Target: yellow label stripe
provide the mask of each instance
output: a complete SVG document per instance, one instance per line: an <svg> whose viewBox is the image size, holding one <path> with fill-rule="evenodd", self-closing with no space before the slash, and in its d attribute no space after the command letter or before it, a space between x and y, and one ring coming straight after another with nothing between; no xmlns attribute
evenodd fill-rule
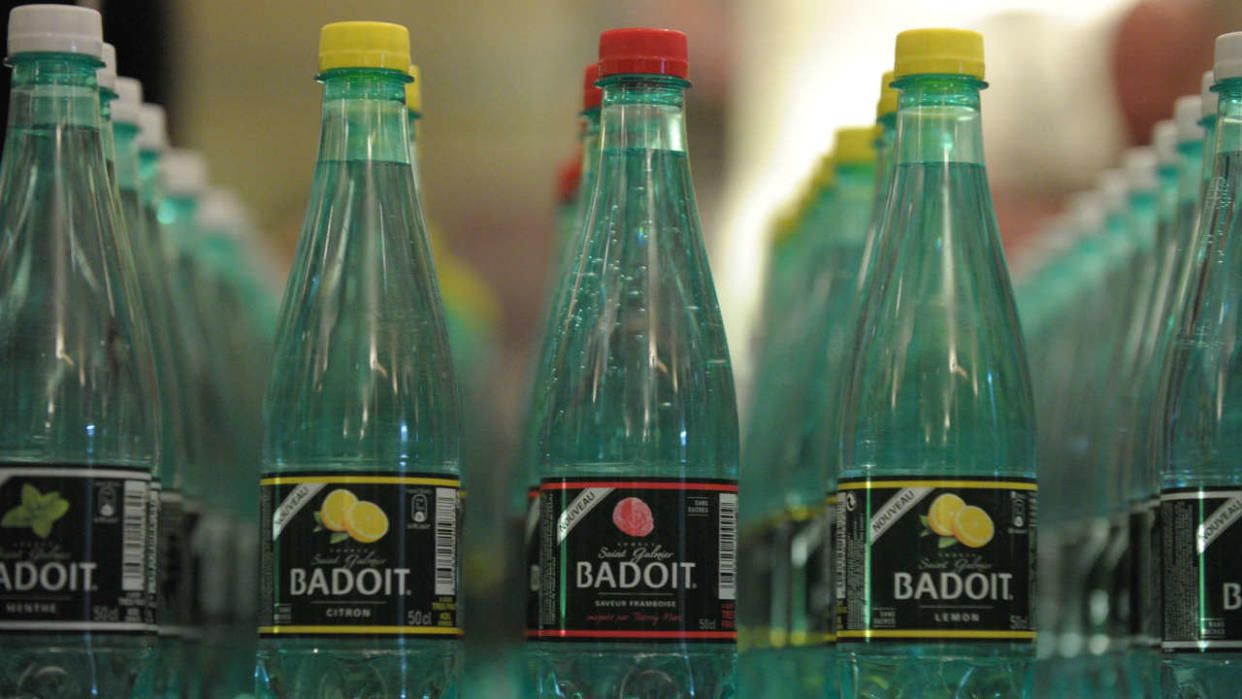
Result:
<svg viewBox="0 0 1242 699"><path fill-rule="evenodd" d="M313 483L333 484L337 483L358 484L398 484L442 486L455 488L460 487L460 481L448 478L436 478L405 476L277 476L260 479L260 486Z"/></svg>
<svg viewBox="0 0 1242 699"><path fill-rule="evenodd" d="M987 481L965 480L900 480L896 481L865 481L842 483L838 485L838 490L865 490L877 488L896 488L919 487L944 488L974 488L1003 489L1033 491L1038 489L1035 483L1016 481Z"/></svg>
<svg viewBox="0 0 1242 699"><path fill-rule="evenodd" d="M790 632L789 640L789 644L793 646L805 646L818 645L826 643L830 643L836 640L836 636L833 634L821 632L810 633L801 631Z"/></svg>
<svg viewBox="0 0 1242 699"><path fill-rule="evenodd" d="M448 627L416 626L331 626L298 625L294 626L259 626L259 634L389 634L398 635L402 634L411 635L463 635L462 628Z"/></svg>
<svg viewBox="0 0 1242 699"><path fill-rule="evenodd" d="M928 629L926 630L877 630L843 631L837 633L838 638L908 638L917 639L921 638L938 639L987 639L1028 640L1036 638L1036 631L985 631L963 630L944 630Z"/></svg>
<svg viewBox="0 0 1242 699"><path fill-rule="evenodd" d="M801 506L788 509L789 517L794 521L800 522L812 519L819 516L823 511L822 506L812 507Z"/></svg>

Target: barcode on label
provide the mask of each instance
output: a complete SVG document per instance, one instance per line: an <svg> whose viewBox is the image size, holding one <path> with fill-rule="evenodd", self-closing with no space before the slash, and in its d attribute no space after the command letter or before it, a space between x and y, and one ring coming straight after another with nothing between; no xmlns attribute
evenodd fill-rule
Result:
<svg viewBox="0 0 1242 699"><path fill-rule="evenodd" d="M733 493L721 493L719 501L719 554L718 597L722 600L736 600L736 551L737 495Z"/></svg>
<svg viewBox="0 0 1242 699"><path fill-rule="evenodd" d="M146 481L126 480L123 497L122 586L123 591L144 591L146 587L146 570L148 522L149 485Z"/></svg>
<svg viewBox="0 0 1242 699"><path fill-rule="evenodd" d="M457 531L458 491L453 488L436 488L435 551L435 580L434 587L436 595L456 595L457 555Z"/></svg>

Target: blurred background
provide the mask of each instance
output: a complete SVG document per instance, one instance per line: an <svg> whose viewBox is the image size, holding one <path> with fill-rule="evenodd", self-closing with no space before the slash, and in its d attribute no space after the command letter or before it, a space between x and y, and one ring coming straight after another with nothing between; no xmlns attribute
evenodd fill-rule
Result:
<svg viewBox="0 0 1242 699"><path fill-rule="evenodd" d="M698 197L742 395L746 388L750 329L757 304L770 223L830 145L835 127L872 123L881 72L891 67L893 36L903 28L951 25L980 30L985 36L988 82L983 104L989 174L1009 260L1020 258L1040 225L1057 212L1065 193L1089 186L1126 146L1143 143L1178 95L1196 93L1216 35L1242 26L1242 3L1232 0L942 0L927 3L908 0L633 0L626 3L538 0L519 3L382 0L348 4L311 0L179 0L95 0L81 3L103 11L106 37L118 47L119 73L143 80L148 100L165 104L174 145L198 149L207 157L213 182L237 189L275 255L270 275L285 274L297 238L316 154L320 92L314 77L319 27L343 19L386 20L410 27L413 58L422 68L424 116L420 135L425 205L448 250L486 281L495 363L489 370L499 454L512 437L526 381L553 240L556 168L574 151L583 66L594 60L598 32L615 26L644 25L678 28L689 35L693 88L688 106L691 155Z"/></svg>

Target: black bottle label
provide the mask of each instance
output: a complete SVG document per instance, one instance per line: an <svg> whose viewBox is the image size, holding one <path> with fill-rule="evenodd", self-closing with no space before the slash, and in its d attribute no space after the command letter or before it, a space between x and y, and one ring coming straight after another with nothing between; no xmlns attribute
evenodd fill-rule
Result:
<svg viewBox="0 0 1242 699"><path fill-rule="evenodd" d="M837 636L842 641L925 640L1029 642L1034 639L1033 612L1035 569L1036 484L1032 479L939 478L844 479L839 486L839 502L843 524L845 621Z"/></svg>
<svg viewBox="0 0 1242 699"><path fill-rule="evenodd" d="M599 479L546 479L541 483L540 640L589 641L632 641L735 642L737 482L722 480L630 479Z"/></svg>
<svg viewBox="0 0 1242 699"><path fill-rule="evenodd" d="M195 498L184 498L182 505L182 526L181 543L187 549L182 559L185 566L181 574L185 607L182 617L184 621L178 625L175 632L191 637L198 636L203 626L202 593L202 578L206 556L202 532L202 525L204 517L202 506Z"/></svg>
<svg viewBox="0 0 1242 699"><path fill-rule="evenodd" d="M536 486L527 489L527 512L522 527L525 568L526 609L526 628L527 636L536 635L539 623L540 571L540 538L538 534L540 515L540 489Z"/></svg>
<svg viewBox="0 0 1242 699"><path fill-rule="evenodd" d="M1130 578L1130 636L1137 646L1152 647L1154 631L1159 627L1153 621L1153 616L1158 616L1158 578L1154 578L1157 559L1153 544L1153 536L1158 540L1155 524L1158 503L1152 500L1132 502L1129 517L1129 530L1131 557Z"/></svg>
<svg viewBox="0 0 1242 699"><path fill-rule="evenodd" d="M459 617L460 571L459 540L461 509L460 481L452 476L411 474L363 476L347 473L269 475L261 478L261 581L260 636L312 635L323 636L403 635L454 639L462 634Z"/></svg>
<svg viewBox="0 0 1242 699"><path fill-rule="evenodd" d="M791 618L788 643L793 646L821 645L836 640L833 632L835 593L832 578L833 547L835 535L835 496L819 508L796 508L790 511L789 518L792 524L789 543Z"/></svg>
<svg viewBox="0 0 1242 699"><path fill-rule="evenodd" d="M185 573L189 563L189 553L185 539L186 533L182 494L174 489L164 489L160 494L160 535L158 541L158 576L160 619L159 634L166 636L180 636L187 632L189 608L188 588Z"/></svg>
<svg viewBox="0 0 1242 699"><path fill-rule="evenodd" d="M150 560L150 474L144 470L118 466L93 467L15 464L0 464L0 632L74 632L149 633L152 623L147 570Z"/></svg>
<svg viewBox="0 0 1242 699"><path fill-rule="evenodd" d="M1167 652L1237 649L1242 647L1242 548L1242 490L1235 488L1187 488L1165 490L1162 495L1160 522L1162 530L1163 608L1163 649Z"/></svg>

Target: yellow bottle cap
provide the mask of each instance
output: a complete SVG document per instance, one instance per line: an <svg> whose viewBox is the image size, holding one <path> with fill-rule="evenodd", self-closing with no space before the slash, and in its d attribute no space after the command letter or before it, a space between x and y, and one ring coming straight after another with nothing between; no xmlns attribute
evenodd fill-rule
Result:
<svg viewBox="0 0 1242 699"><path fill-rule="evenodd" d="M771 235L771 245L774 247L779 247L792 238L797 229L796 223L798 218L796 210L787 209L781 213L775 218Z"/></svg>
<svg viewBox="0 0 1242 699"><path fill-rule="evenodd" d="M322 27L319 46L318 67L320 72L342 68L378 68L398 70L404 72L409 69L410 59L408 30L403 26L389 23L352 21L328 24Z"/></svg>
<svg viewBox="0 0 1242 699"><path fill-rule="evenodd" d="M408 72L412 80L406 86L406 101L407 109L412 112L418 113L422 113L421 98L421 76L419 67L416 65L408 65Z"/></svg>
<svg viewBox="0 0 1242 699"><path fill-rule="evenodd" d="M893 71L885 71L882 77L881 93L876 108L876 115L877 119L889 114L897 112L898 92L895 88L891 87L894 77Z"/></svg>
<svg viewBox="0 0 1242 699"><path fill-rule="evenodd" d="M864 163L872 162L875 158L874 143L878 136L878 129L874 125L865 127L854 127L838 129L835 133L835 139L834 150L838 164Z"/></svg>
<svg viewBox="0 0 1242 699"><path fill-rule="evenodd" d="M946 74L970 76L980 80L984 79L984 56L982 35L975 31L952 29L917 29L904 31L897 35L894 68L895 79L918 74Z"/></svg>
<svg viewBox="0 0 1242 699"><path fill-rule="evenodd" d="M831 152L821 158L812 177L811 184L805 198L807 206L821 190L830 188L836 184L836 167L837 159L835 153Z"/></svg>

